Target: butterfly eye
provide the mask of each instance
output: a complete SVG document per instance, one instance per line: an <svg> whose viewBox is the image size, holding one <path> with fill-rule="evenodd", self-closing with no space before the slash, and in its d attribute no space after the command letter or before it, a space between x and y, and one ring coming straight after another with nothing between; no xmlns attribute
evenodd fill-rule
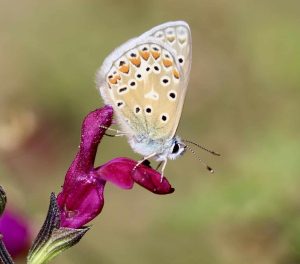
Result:
<svg viewBox="0 0 300 264"><path fill-rule="evenodd" d="M173 154L179 153L178 152L180 148L178 143L175 143L172 151L172 155Z"/></svg>

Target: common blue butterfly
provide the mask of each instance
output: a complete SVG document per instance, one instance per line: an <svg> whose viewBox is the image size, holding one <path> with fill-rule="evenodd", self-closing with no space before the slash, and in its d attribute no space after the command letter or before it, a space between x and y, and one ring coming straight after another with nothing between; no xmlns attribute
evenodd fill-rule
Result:
<svg viewBox="0 0 300 264"><path fill-rule="evenodd" d="M97 86L105 103L113 107L119 125L123 134L127 136L130 145L134 151L144 156L144 160L153 157L158 161L163 162L162 175L168 159L175 159L184 153L187 147L183 140L175 134L179 123L189 79L192 57L192 40L189 26L185 21L166 22L155 27L136 38L131 39L116 49L106 58L97 74Z"/></svg>

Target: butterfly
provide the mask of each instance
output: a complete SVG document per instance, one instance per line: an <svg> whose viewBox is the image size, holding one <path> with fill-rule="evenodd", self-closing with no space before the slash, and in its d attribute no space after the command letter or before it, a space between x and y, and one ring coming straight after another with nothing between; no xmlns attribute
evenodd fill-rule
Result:
<svg viewBox="0 0 300 264"><path fill-rule="evenodd" d="M113 106L117 121L121 128L122 133L128 137L128 141L133 150L145 157L137 165L150 158L154 158L162 163L162 177L168 159L174 160L186 152L187 146L176 133L182 110L188 85L192 56L192 40L189 25L183 21L175 21L158 25L136 38L131 39L116 49L106 58L97 74L97 86L105 104Z"/></svg>

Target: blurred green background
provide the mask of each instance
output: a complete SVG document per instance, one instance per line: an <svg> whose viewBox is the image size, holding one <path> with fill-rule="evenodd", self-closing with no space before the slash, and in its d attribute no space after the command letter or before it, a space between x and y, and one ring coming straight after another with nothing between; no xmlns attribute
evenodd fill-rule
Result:
<svg viewBox="0 0 300 264"><path fill-rule="evenodd" d="M78 245L53 261L59 263L150 264L154 263L257 264L300 264L300 161L299 157L300 141L299 103L300 99L300 1L237 1L187 0L117 1L63 0L41 1L34 0L18 1L0 0L0 183L6 189L10 206L17 208L30 218L36 232L42 224L47 208L50 191L59 192L66 171L78 148L81 122L86 114L103 104L94 83L95 72L105 58L115 47L158 24L173 20L185 20L190 24L193 40L193 61L189 88L179 130L181 137L194 140L223 154L219 159L199 150L199 155L217 171L211 176L190 153L167 165L166 175L177 190L169 196L157 196L137 186L129 192L108 184L105 193L106 200L103 212L93 223L93 227ZM100 146L96 164L101 164L116 156L140 157L133 153L124 138L105 138Z"/></svg>

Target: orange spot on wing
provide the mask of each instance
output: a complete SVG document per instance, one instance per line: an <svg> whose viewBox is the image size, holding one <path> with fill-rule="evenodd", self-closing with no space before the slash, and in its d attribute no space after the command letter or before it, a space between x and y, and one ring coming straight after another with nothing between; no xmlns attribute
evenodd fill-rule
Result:
<svg viewBox="0 0 300 264"><path fill-rule="evenodd" d="M173 73L174 77L177 79L179 79L180 76L178 71L175 69L174 68Z"/></svg>
<svg viewBox="0 0 300 264"><path fill-rule="evenodd" d="M141 62L141 61L140 57L135 57L137 58L132 58L130 59L131 63L138 67L140 66Z"/></svg>
<svg viewBox="0 0 300 264"><path fill-rule="evenodd" d="M147 61L150 55L149 51L140 51L140 55L141 55L143 59Z"/></svg>
<svg viewBox="0 0 300 264"><path fill-rule="evenodd" d="M160 52L156 51L153 51L152 49L151 53L154 59L156 59L160 57Z"/></svg>
<svg viewBox="0 0 300 264"><path fill-rule="evenodd" d="M120 72L125 73L127 74L129 71L129 65L125 64L121 66L120 65L119 70Z"/></svg>
<svg viewBox="0 0 300 264"><path fill-rule="evenodd" d="M111 78L109 78L109 83L112 84L117 84L118 80L121 80L121 76L119 75L115 75Z"/></svg>
<svg viewBox="0 0 300 264"><path fill-rule="evenodd" d="M163 65L168 68L169 67L173 65L173 62L171 60L167 59L163 59Z"/></svg>

